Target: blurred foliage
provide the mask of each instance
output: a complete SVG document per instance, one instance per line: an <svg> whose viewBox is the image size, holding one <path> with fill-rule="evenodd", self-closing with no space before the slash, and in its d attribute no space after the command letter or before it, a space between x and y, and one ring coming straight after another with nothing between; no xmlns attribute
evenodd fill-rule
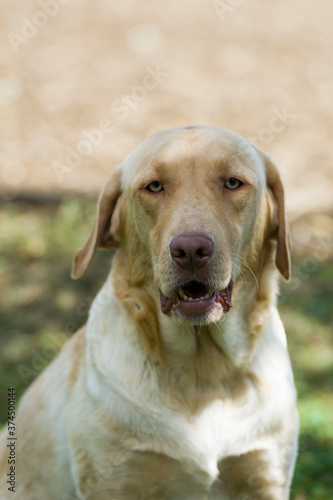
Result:
<svg viewBox="0 0 333 500"><path fill-rule="evenodd" d="M1 320L0 415L1 425L6 421L6 396L8 386L15 386L18 397L38 373L49 363L68 336L86 321L90 304L101 285L109 269L111 257L108 252L99 252L93 264L84 277L77 281L70 280L70 270L73 253L80 247L89 234L95 214L95 202L88 199L75 200L69 199L60 203L38 204L23 202L7 202L0 212L0 266L1 280L0 311ZM331 305L332 301L333 259L316 260L311 268L305 266L307 255L295 254L293 268L302 270L301 279L291 285L283 284L280 299L280 311L286 328L289 346L299 398L298 402L301 424L299 452L292 488L291 499L296 500L331 500L333 492L333 349Z"/></svg>

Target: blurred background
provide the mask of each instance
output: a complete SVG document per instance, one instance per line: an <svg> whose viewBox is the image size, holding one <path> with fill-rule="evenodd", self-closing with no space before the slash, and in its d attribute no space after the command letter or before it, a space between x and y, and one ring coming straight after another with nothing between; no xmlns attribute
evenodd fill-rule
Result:
<svg viewBox="0 0 333 500"><path fill-rule="evenodd" d="M149 135L161 129L190 124L222 125L240 133L270 154L279 167L286 187L287 207L293 235L293 276L290 283L281 287L280 308L286 328L299 396L301 423L300 447L291 498L295 500L331 500L333 493L333 342L332 335L333 261L331 252L333 236L332 165L330 152L333 112L332 84L333 80L332 45L333 11L330 0L317 3L307 0L179 0L175 2L90 0L1 0L0 89L1 129L0 166L0 312L1 318L0 423L6 423L7 387L15 386L18 396L51 360L64 342L86 319L90 303L101 285L110 264L110 254L101 252L83 279L73 282L69 277L72 255L87 237L94 217L96 196L109 171Z"/></svg>

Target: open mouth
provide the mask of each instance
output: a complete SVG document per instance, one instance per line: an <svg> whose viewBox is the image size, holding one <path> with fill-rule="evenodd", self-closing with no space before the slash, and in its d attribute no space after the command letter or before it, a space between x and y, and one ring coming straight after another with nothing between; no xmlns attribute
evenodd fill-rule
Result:
<svg viewBox="0 0 333 500"><path fill-rule="evenodd" d="M219 309L228 312L232 306L231 302L232 286L232 282L224 289L220 291L216 291L206 286L202 283L198 281L192 280L182 285L172 297L167 297L160 291L161 309L164 314L168 314L173 310L178 310L186 316L201 316L206 315L213 309Z"/></svg>

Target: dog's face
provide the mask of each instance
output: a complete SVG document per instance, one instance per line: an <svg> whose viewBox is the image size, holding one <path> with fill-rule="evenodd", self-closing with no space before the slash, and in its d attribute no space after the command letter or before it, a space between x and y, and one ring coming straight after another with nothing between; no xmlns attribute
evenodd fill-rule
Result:
<svg viewBox="0 0 333 500"><path fill-rule="evenodd" d="M162 137L162 143L149 159L137 157L128 180L131 199L133 230L139 234L146 247L153 266L155 283L160 291L162 311L166 314L170 313L184 320L203 321L216 321L230 308L232 283L239 273L240 259L244 258L244 248L250 239L258 236L255 231L259 212L264 200L265 186L265 171L254 149L243 139L234 134L207 129L186 129L174 133L166 140Z"/></svg>
<svg viewBox="0 0 333 500"><path fill-rule="evenodd" d="M99 207L100 231L95 227L92 237L79 252L79 260L90 260L95 250L94 245L112 246L114 235L131 255L130 260L136 260L135 252L140 252L139 260L145 268L145 281L153 280L159 292L162 312L189 322L210 322L219 320L231 307L233 284L247 266L256 274L260 260L260 252L268 231L272 237L277 225L272 214L272 195L268 196L267 184L269 184L278 203L280 225L284 226L284 208L281 204L280 182L271 163L269 170L260 152L245 139L227 130L213 127L188 127L159 133L147 140L119 166L107 184L101 198ZM285 234L279 235L280 254L288 251ZM286 255L279 257L285 268L280 270L287 277ZM271 183L267 182L268 170L272 179ZM110 234L110 217L113 212L113 217ZM130 245L130 239L138 243Z"/></svg>

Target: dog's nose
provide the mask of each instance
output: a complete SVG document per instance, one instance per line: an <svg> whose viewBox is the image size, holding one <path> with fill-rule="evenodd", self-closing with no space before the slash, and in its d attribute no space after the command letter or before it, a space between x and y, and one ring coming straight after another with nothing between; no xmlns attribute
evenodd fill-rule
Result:
<svg viewBox="0 0 333 500"><path fill-rule="evenodd" d="M184 269L194 270L205 266L212 258L214 251L214 242L212 238L200 233L192 233L190 234L180 234L175 236L170 243L170 252L172 260L180 267Z"/></svg>

